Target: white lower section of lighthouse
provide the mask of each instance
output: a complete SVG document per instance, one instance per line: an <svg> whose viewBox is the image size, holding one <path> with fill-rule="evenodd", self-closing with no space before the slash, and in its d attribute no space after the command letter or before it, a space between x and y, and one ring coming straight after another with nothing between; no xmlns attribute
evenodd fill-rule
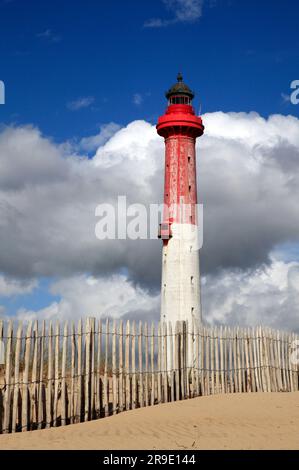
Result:
<svg viewBox="0 0 299 470"><path fill-rule="evenodd" d="M187 321L190 327L194 319L197 324L201 322L201 303L200 280L199 255L198 232L198 226L190 224L182 224L174 223L171 228L172 232L171 238L163 245L162 262L161 310L161 321L171 323L174 329L176 321Z"/></svg>

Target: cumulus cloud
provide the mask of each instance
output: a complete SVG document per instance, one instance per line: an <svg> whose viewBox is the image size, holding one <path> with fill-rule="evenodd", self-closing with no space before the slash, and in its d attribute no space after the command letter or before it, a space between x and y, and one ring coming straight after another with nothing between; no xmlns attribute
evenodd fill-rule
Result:
<svg viewBox="0 0 299 470"><path fill-rule="evenodd" d="M216 274L203 276L202 283L204 320L210 324L222 324L248 326L257 326L262 324L283 330L290 330L299 331L298 315L299 311L299 262L284 262L273 257L269 265L262 265L252 270L222 270ZM125 275L115 275L105 278L97 278L86 275L80 275L54 282L49 290L53 295L61 297L61 301L55 301L46 307L37 311L20 308L17 313L17 319L58 319L77 320L83 316L93 316L99 318L118 318L136 320L155 321L159 320L160 300L160 293L154 294L129 282ZM21 292L20 288L15 288L14 293ZM0 281L0 293L2 287Z"/></svg>
<svg viewBox="0 0 299 470"><path fill-rule="evenodd" d="M206 133L198 145L199 181L199 196L205 207L204 214L204 237L203 262L206 270L213 271L217 266L224 267L248 268L269 261L269 254L276 245L287 241L298 240L298 207L296 201L299 185L299 146L298 119L291 116L272 116L266 120L255 113L231 113L227 114L219 112L205 115Z"/></svg>
<svg viewBox="0 0 299 470"><path fill-rule="evenodd" d="M30 126L24 127L5 127L0 133L0 186L3 195L13 195L14 189L19 195L23 189L35 186L45 187L52 183L64 182L70 172L70 167L67 161L64 157L62 148L53 144L51 141L42 136L39 130ZM5 210L5 197L0 198L1 210Z"/></svg>
<svg viewBox="0 0 299 470"><path fill-rule="evenodd" d="M191 23L196 21L202 16L203 0L162 0L166 8L172 15L172 17L168 19L154 18L148 20L144 23L144 27L149 28L155 28L164 27L178 23Z"/></svg>
<svg viewBox="0 0 299 470"><path fill-rule="evenodd" d="M50 29L47 29L41 32L36 35L37 37L47 41L51 43L55 43L60 42L62 38L61 37L60 35L54 32Z"/></svg>
<svg viewBox="0 0 299 470"><path fill-rule="evenodd" d="M287 104L291 103L291 98L290 94L287 94L283 92L281 92L281 96L283 103Z"/></svg>
<svg viewBox="0 0 299 470"><path fill-rule="evenodd" d="M24 319L36 319L41 318L54 320L60 318L71 320L79 319L83 315L107 318L116 318L130 316L130 319L139 319L141 318L151 320L156 317L159 310L159 295L152 296L145 290L137 286L133 286L128 280L125 275L114 275L108 278L96 278L92 276L84 275L80 275L58 281L51 286L51 293L62 297L59 302L54 302L47 307L38 311L33 311L21 309L16 313L18 317Z"/></svg>
<svg viewBox="0 0 299 470"><path fill-rule="evenodd" d="M139 93L135 93L133 96L133 102L136 106L140 106L142 104L143 100L143 98L141 94Z"/></svg>
<svg viewBox="0 0 299 470"><path fill-rule="evenodd" d="M117 124L111 121L111 123L105 124L100 126L100 130L98 134L92 136L86 137L81 139L79 147L84 151L90 152L95 150L99 147L105 144L121 127Z"/></svg>
<svg viewBox="0 0 299 470"><path fill-rule="evenodd" d="M22 280L6 278L6 277L0 274L0 297L8 297L16 295L20 295L32 293L33 290L38 287L38 282L35 280Z"/></svg>
<svg viewBox="0 0 299 470"><path fill-rule="evenodd" d="M98 204L107 202L116 203L118 194L125 194L130 202L159 202L162 197L162 180L160 186L160 196L155 194L154 183L158 163L162 177L161 153L164 147L151 125L142 121L136 121L118 132L103 146L98 151L93 159L68 153L68 147L58 146L41 136L38 130L29 127L23 128L7 128L0 135L0 181L1 185L0 196L0 242L2 248L0 254L0 271L12 276L32 278L38 276L69 276L75 273L89 272L96 275L114 272L125 265L132 274L138 269L140 280L157 277L154 268L150 268L142 275L145 266L150 260L159 258L160 243L155 241L154 245L145 241L136 242L116 241L99 242L95 236L95 209ZM148 246L153 247L148 252Z"/></svg>
<svg viewBox="0 0 299 470"><path fill-rule="evenodd" d="M102 295L104 290L110 291L103 280L112 285L114 277L124 273L125 281L119 280L120 284L134 290L136 297L135 304L112 304L117 315L137 314L144 311L157 312L156 300L160 287L161 259L161 244L159 240L97 240L94 233L96 222L95 209L98 204L108 202L116 206L118 195L126 195L128 203L159 203L163 200L164 142L156 133L155 127L144 121L134 121L124 128L107 130L112 136L98 140L100 145L93 158L74 153L68 145L59 146L44 137L34 127L4 128L0 133L0 270L6 278L27 282L40 277L55 277L66 283L61 291L61 300L48 308L67 316L71 308L83 315L95 310L88 302L88 297L95 298L87 288L80 291L78 284L86 285L86 279L96 279L96 290ZM206 279L203 289L205 317L217 321L238 318L241 312L246 321L256 316L262 320L279 322L273 294L277 284L269 282L270 288L255 298L264 299L264 304L254 304L254 299L247 310L248 299L254 297L255 286L247 300L241 286L263 284L262 272L271 277L285 266L273 260L272 252L283 243L298 242L299 198L299 121L296 117L275 115L265 119L255 113L217 113L204 114L205 134L197 142L197 163L199 199L204 205L204 242L201 254L203 275ZM284 319L293 325L298 314L297 294L293 280L285 292L287 299L283 302L281 311ZM64 296L72 282L86 306ZM82 146L90 150L96 143L88 140ZM227 310L221 310L221 302L228 295ZM147 307L139 305L143 294L147 299ZM97 303L103 312L110 310L104 304ZM296 266L287 264L288 272L293 273ZM219 297L213 288L213 284L219 288ZM274 314L270 317L272 303Z"/></svg>
<svg viewBox="0 0 299 470"><path fill-rule="evenodd" d="M262 265L253 270L223 270L216 275L208 275L203 278L203 306L205 317L209 323L213 323L248 326L256 326L262 324L283 330L292 329L299 332L299 262L292 262L288 263L272 258L270 265Z"/></svg>

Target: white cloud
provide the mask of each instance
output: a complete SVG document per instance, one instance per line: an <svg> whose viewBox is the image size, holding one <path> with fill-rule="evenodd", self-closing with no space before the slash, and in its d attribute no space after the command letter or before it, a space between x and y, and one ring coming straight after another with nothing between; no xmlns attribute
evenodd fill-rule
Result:
<svg viewBox="0 0 299 470"><path fill-rule="evenodd" d="M284 103L290 103L291 101L291 96L288 94L282 92L281 95L281 97Z"/></svg>
<svg viewBox="0 0 299 470"><path fill-rule="evenodd" d="M36 35L37 37L48 41L48 42L55 43L60 42L62 38L61 37L60 35L54 32L50 29L46 29L46 30Z"/></svg>
<svg viewBox="0 0 299 470"><path fill-rule="evenodd" d="M88 97L82 97L68 103L67 104L68 109L72 110L70 111L75 111L80 110L80 109L89 107L94 101L95 100L94 97L90 96L86 96Z"/></svg>
<svg viewBox="0 0 299 470"><path fill-rule="evenodd" d="M216 274L204 276L202 282L204 320L209 323L249 326L256 326L263 324L284 330L290 330L299 331L299 262L292 262L288 263L272 258L271 263L252 270L223 270ZM41 310L35 310L18 309L17 318L27 319L59 319L76 320L83 316L94 316L98 318L128 318L137 320L142 319L150 322L154 319L158 319L160 306L160 293L153 294L144 289L129 282L125 275L115 275L105 278L96 278L92 276L83 275L57 281L49 288L53 295L62 297L60 301L56 301Z"/></svg>
<svg viewBox="0 0 299 470"><path fill-rule="evenodd" d="M140 106L142 104L143 100L143 98L141 94L139 93L135 93L133 96L133 103L138 106Z"/></svg>
<svg viewBox="0 0 299 470"><path fill-rule="evenodd" d="M80 144L80 148L88 152L96 150L99 147L103 145L120 129L119 125L113 122L100 126L100 132L97 134L92 136L86 137L81 139Z"/></svg>
<svg viewBox="0 0 299 470"><path fill-rule="evenodd" d="M96 153L93 162L97 167L104 168L114 167L117 173L117 167L121 164L125 173L123 176L124 184L127 178L136 185L141 184L146 187L146 180L155 173L158 168L159 162L157 158L156 152L163 148L163 141L157 134L154 126L144 121L134 121L114 134L105 145L99 148ZM131 161L134 168L136 173L132 173L133 166L131 168ZM140 161L138 168L135 164Z"/></svg>
<svg viewBox="0 0 299 470"><path fill-rule="evenodd" d="M169 10L173 12L178 21L185 22L191 22L196 20L200 18L202 14L203 0L163 0L164 3Z"/></svg>
<svg viewBox="0 0 299 470"><path fill-rule="evenodd" d="M271 115L267 120L255 112L245 113L240 112L236 113L232 112L228 113L218 112L208 113L204 115L205 125L205 135L210 138L225 139L227 143L234 141L239 142L253 152L257 150L261 151L265 148L276 147L284 143L295 146L299 148L298 120L295 116ZM251 159L256 158L257 154L253 153Z"/></svg>
<svg viewBox="0 0 299 470"><path fill-rule="evenodd" d="M202 16L203 0L162 0L166 8L172 15L172 17L168 19L154 18L148 20L144 23L144 27L149 28L155 28L164 27L175 24L180 23L191 23L196 21Z"/></svg>
<svg viewBox="0 0 299 470"><path fill-rule="evenodd" d="M144 317L150 321L159 308L159 295L151 295L145 290L130 283L124 275L115 275L105 278L96 278L92 276L82 275L58 281L51 286L51 293L62 297L61 301L52 303L47 307L38 311L32 311L21 309L16 313L18 317L24 319L33 319L37 318L50 319L60 318L74 320L84 316L92 316L104 318L118 318L129 314L130 318L137 319Z"/></svg>
<svg viewBox="0 0 299 470"><path fill-rule="evenodd" d="M15 296L17 295L30 294L38 286L38 282L35 280L20 280L7 278L0 274L0 296L5 297Z"/></svg>
<svg viewBox="0 0 299 470"><path fill-rule="evenodd" d="M116 240L100 242L94 235L95 221L95 207L102 202L116 203L118 195L127 195L128 203L137 202L146 204L163 201L164 142L156 133L155 127L145 121L135 121L116 132L98 148L93 159L71 153L67 145L59 146L42 136L38 130L31 127L5 128L0 133L0 270L6 279L29 279L44 277L60 277L66 291L61 290L62 300L49 306L50 314L56 311L67 313L75 302L65 297L68 288L80 292L82 304L77 303L77 314L89 314L99 300L87 289L78 289L78 278L85 287L85 276L98 280L97 291L110 290L100 279L112 283L111 279L125 269L125 281L118 281L129 289L140 289L144 294L137 293L134 310L139 310L144 295L152 312L157 311L155 300L160 286L161 258L161 244L159 240L139 241ZM262 273L267 271L271 279L277 271L284 273L284 265L270 259L271 254L281 243L299 241L298 220L299 216L299 121L296 117L275 115L266 120L255 113L218 113L204 114L205 135L198 140L197 151L199 200L204 202L204 243L201 255L203 275L208 279L203 287L206 318L230 320L242 310L244 318L259 318L261 322L281 322L277 313L270 317L271 304L274 312L278 312L272 284L258 296L258 285L264 283ZM282 304L282 317L288 327L298 321L297 295L293 280L285 290L286 300ZM122 304L118 299L113 305L116 315L126 314L133 306L128 300ZM221 299L217 305L216 290L210 289L214 281L227 305L228 310L222 310ZM252 292L245 298L244 289L254 285ZM106 304L97 303L102 310L107 312ZM88 297L96 299L92 305L88 303ZM295 266L288 266L288 271L293 273ZM251 297L250 309L244 308ZM254 303L254 292L260 303Z"/></svg>
<svg viewBox="0 0 299 470"><path fill-rule="evenodd" d="M299 262L284 263L273 258L268 266L263 265L253 270L243 271L235 271L225 270L216 275L210 275L203 278L203 302L205 317L211 323L251 326L263 324L284 330L293 329L299 331Z"/></svg>
<svg viewBox="0 0 299 470"><path fill-rule="evenodd" d="M163 20L160 18L152 18L146 21L145 20L144 27L147 28L158 28L166 26L170 23L167 22L169 21Z"/></svg>

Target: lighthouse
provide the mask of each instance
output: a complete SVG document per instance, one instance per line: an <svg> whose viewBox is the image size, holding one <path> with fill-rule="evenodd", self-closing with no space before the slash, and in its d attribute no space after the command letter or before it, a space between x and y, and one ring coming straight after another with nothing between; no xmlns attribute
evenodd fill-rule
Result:
<svg viewBox="0 0 299 470"><path fill-rule="evenodd" d="M198 223L196 169L196 138L203 134L204 128L201 118L196 115L192 103L195 94L183 81L182 75L178 74L177 81L166 93L168 104L165 114L159 118L156 128L159 135L165 138L165 169L163 218L159 230L159 237L163 241L162 260L161 312L161 321L174 324L178 321L187 321L190 326L193 320L198 323L202 321L200 282Z"/></svg>

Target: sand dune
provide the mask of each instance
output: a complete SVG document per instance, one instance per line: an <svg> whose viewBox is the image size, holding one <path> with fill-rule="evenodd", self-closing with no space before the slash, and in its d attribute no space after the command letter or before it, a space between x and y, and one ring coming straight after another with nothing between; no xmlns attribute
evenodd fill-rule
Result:
<svg viewBox="0 0 299 470"><path fill-rule="evenodd" d="M125 412L119 415L90 422L52 429L0 436L0 449L7 449L164 449L299 449L299 392L293 393L274 393L219 395L198 398Z"/></svg>

